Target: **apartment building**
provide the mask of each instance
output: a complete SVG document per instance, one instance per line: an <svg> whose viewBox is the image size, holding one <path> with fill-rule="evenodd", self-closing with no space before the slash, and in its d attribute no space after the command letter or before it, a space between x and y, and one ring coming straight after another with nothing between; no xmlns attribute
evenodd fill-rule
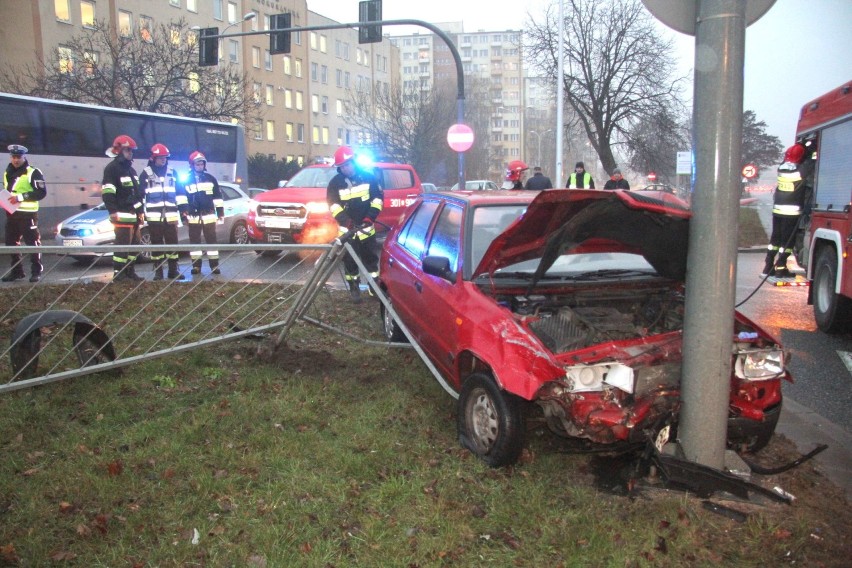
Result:
<svg viewBox="0 0 852 568"><path fill-rule="evenodd" d="M337 144L357 142L358 134L346 121L343 104L347 89L363 85L389 87L398 68L398 58L389 41L359 46L356 29L292 33L290 54L270 55L268 34L220 39L219 57L221 65L239 66L246 74L261 117L246 126L246 147L249 155L257 153L304 162L332 154ZM64 44L101 22L111 23L121 35L147 37L163 22L186 21L189 26L218 27L221 34L269 30L271 15L290 12L293 27L338 23L309 11L306 0L15 0L15 25L0 26L0 48L5 60L21 63L49 59L56 48L62 57ZM67 59L61 60L60 66L73 73L75 65L66 49ZM102 54L86 54L96 59Z"/></svg>

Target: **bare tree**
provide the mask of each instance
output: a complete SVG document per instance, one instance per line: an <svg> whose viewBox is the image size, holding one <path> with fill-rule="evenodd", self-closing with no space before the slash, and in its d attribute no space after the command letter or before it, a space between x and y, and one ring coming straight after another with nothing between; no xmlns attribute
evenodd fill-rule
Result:
<svg viewBox="0 0 852 568"><path fill-rule="evenodd" d="M123 37L112 27L100 21L95 28L74 37L42 62L35 62L16 68L6 64L0 71L0 85L6 90L21 94L114 107L225 121L235 120L247 124L259 115L258 107L249 92L246 76L231 66L200 67L198 63L197 33L182 22L162 24L146 37Z"/></svg>
<svg viewBox="0 0 852 568"><path fill-rule="evenodd" d="M639 0L567 0L565 4L564 37L565 48L564 83L565 100L576 117L607 173L611 173L617 164L614 147L628 142L634 125L643 120L650 120L679 105L682 78L673 77L674 62L672 42L663 40L654 26L652 18ZM529 61L545 76L557 77L559 43L558 32L558 8L552 4L545 10L542 21L532 19L526 31L525 47Z"/></svg>

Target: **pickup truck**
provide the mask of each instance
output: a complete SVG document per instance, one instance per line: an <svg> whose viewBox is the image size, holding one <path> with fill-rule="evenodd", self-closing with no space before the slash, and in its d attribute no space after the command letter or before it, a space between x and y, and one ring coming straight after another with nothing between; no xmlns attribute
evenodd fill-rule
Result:
<svg viewBox="0 0 852 568"><path fill-rule="evenodd" d="M338 172L334 166L327 164L315 164L303 168L283 186L258 194L251 203L247 220L248 234L251 242L261 244L323 244L331 242L337 235L337 224L331 214L326 199L326 191L329 181ZM375 163L374 167L384 194L383 209L376 222L380 240L386 231L396 225L402 213L422 192L421 180L413 167L407 164Z"/></svg>

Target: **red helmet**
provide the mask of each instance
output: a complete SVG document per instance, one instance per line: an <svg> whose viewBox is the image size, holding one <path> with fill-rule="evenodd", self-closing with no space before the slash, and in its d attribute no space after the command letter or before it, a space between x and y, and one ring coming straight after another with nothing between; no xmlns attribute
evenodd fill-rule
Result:
<svg viewBox="0 0 852 568"><path fill-rule="evenodd" d="M195 151L189 155L189 162L190 164L194 164L195 162L200 160L205 162L206 165L207 160L205 156L202 152L198 151Z"/></svg>
<svg viewBox="0 0 852 568"><path fill-rule="evenodd" d="M336 150L334 156L334 166L339 167L350 161L354 159L355 155L354 151L350 147L346 146L342 146Z"/></svg>
<svg viewBox="0 0 852 568"><path fill-rule="evenodd" d="M783 162L788 162L798 164L801 162L805 155L806 149L801 143L797 143L787 149L784 156Z"/></svg>
<svg viewBox="0 0 852 568"><path fill-rule="evenodd" d="M114 140L111 147L106 150L107 156L114 157L118 156L123 149L128 148L135 151L137 148L136 142L128 135L119 135Z"/></svg>
<svg viewBox="0 0 852 568"><path fill-rule="evenodd" d="M152 145L151 152L151 158L165 157L169 157L170 155L169 149L164 145L160 143Z"/></svg>
<svg viewBox="0 0 852 568"><path fill-rule="evenodd" d="M527 165L523 161L519 160L514 160L509 163L506 176L506 181L519 181L522 172L529 169Z"/></svg>

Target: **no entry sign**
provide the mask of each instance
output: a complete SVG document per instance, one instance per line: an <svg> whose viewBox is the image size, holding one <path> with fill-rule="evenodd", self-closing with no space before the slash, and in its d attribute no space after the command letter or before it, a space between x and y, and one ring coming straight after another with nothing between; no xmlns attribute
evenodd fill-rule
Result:
<svg viewBox="0 0 852 568"><path fill-rule="evenodd" d="M464 124L454 124L448 129L447 140L449 147L456 152L465 152L472 146L475 138L473 131L470 127Z"/></svg>

